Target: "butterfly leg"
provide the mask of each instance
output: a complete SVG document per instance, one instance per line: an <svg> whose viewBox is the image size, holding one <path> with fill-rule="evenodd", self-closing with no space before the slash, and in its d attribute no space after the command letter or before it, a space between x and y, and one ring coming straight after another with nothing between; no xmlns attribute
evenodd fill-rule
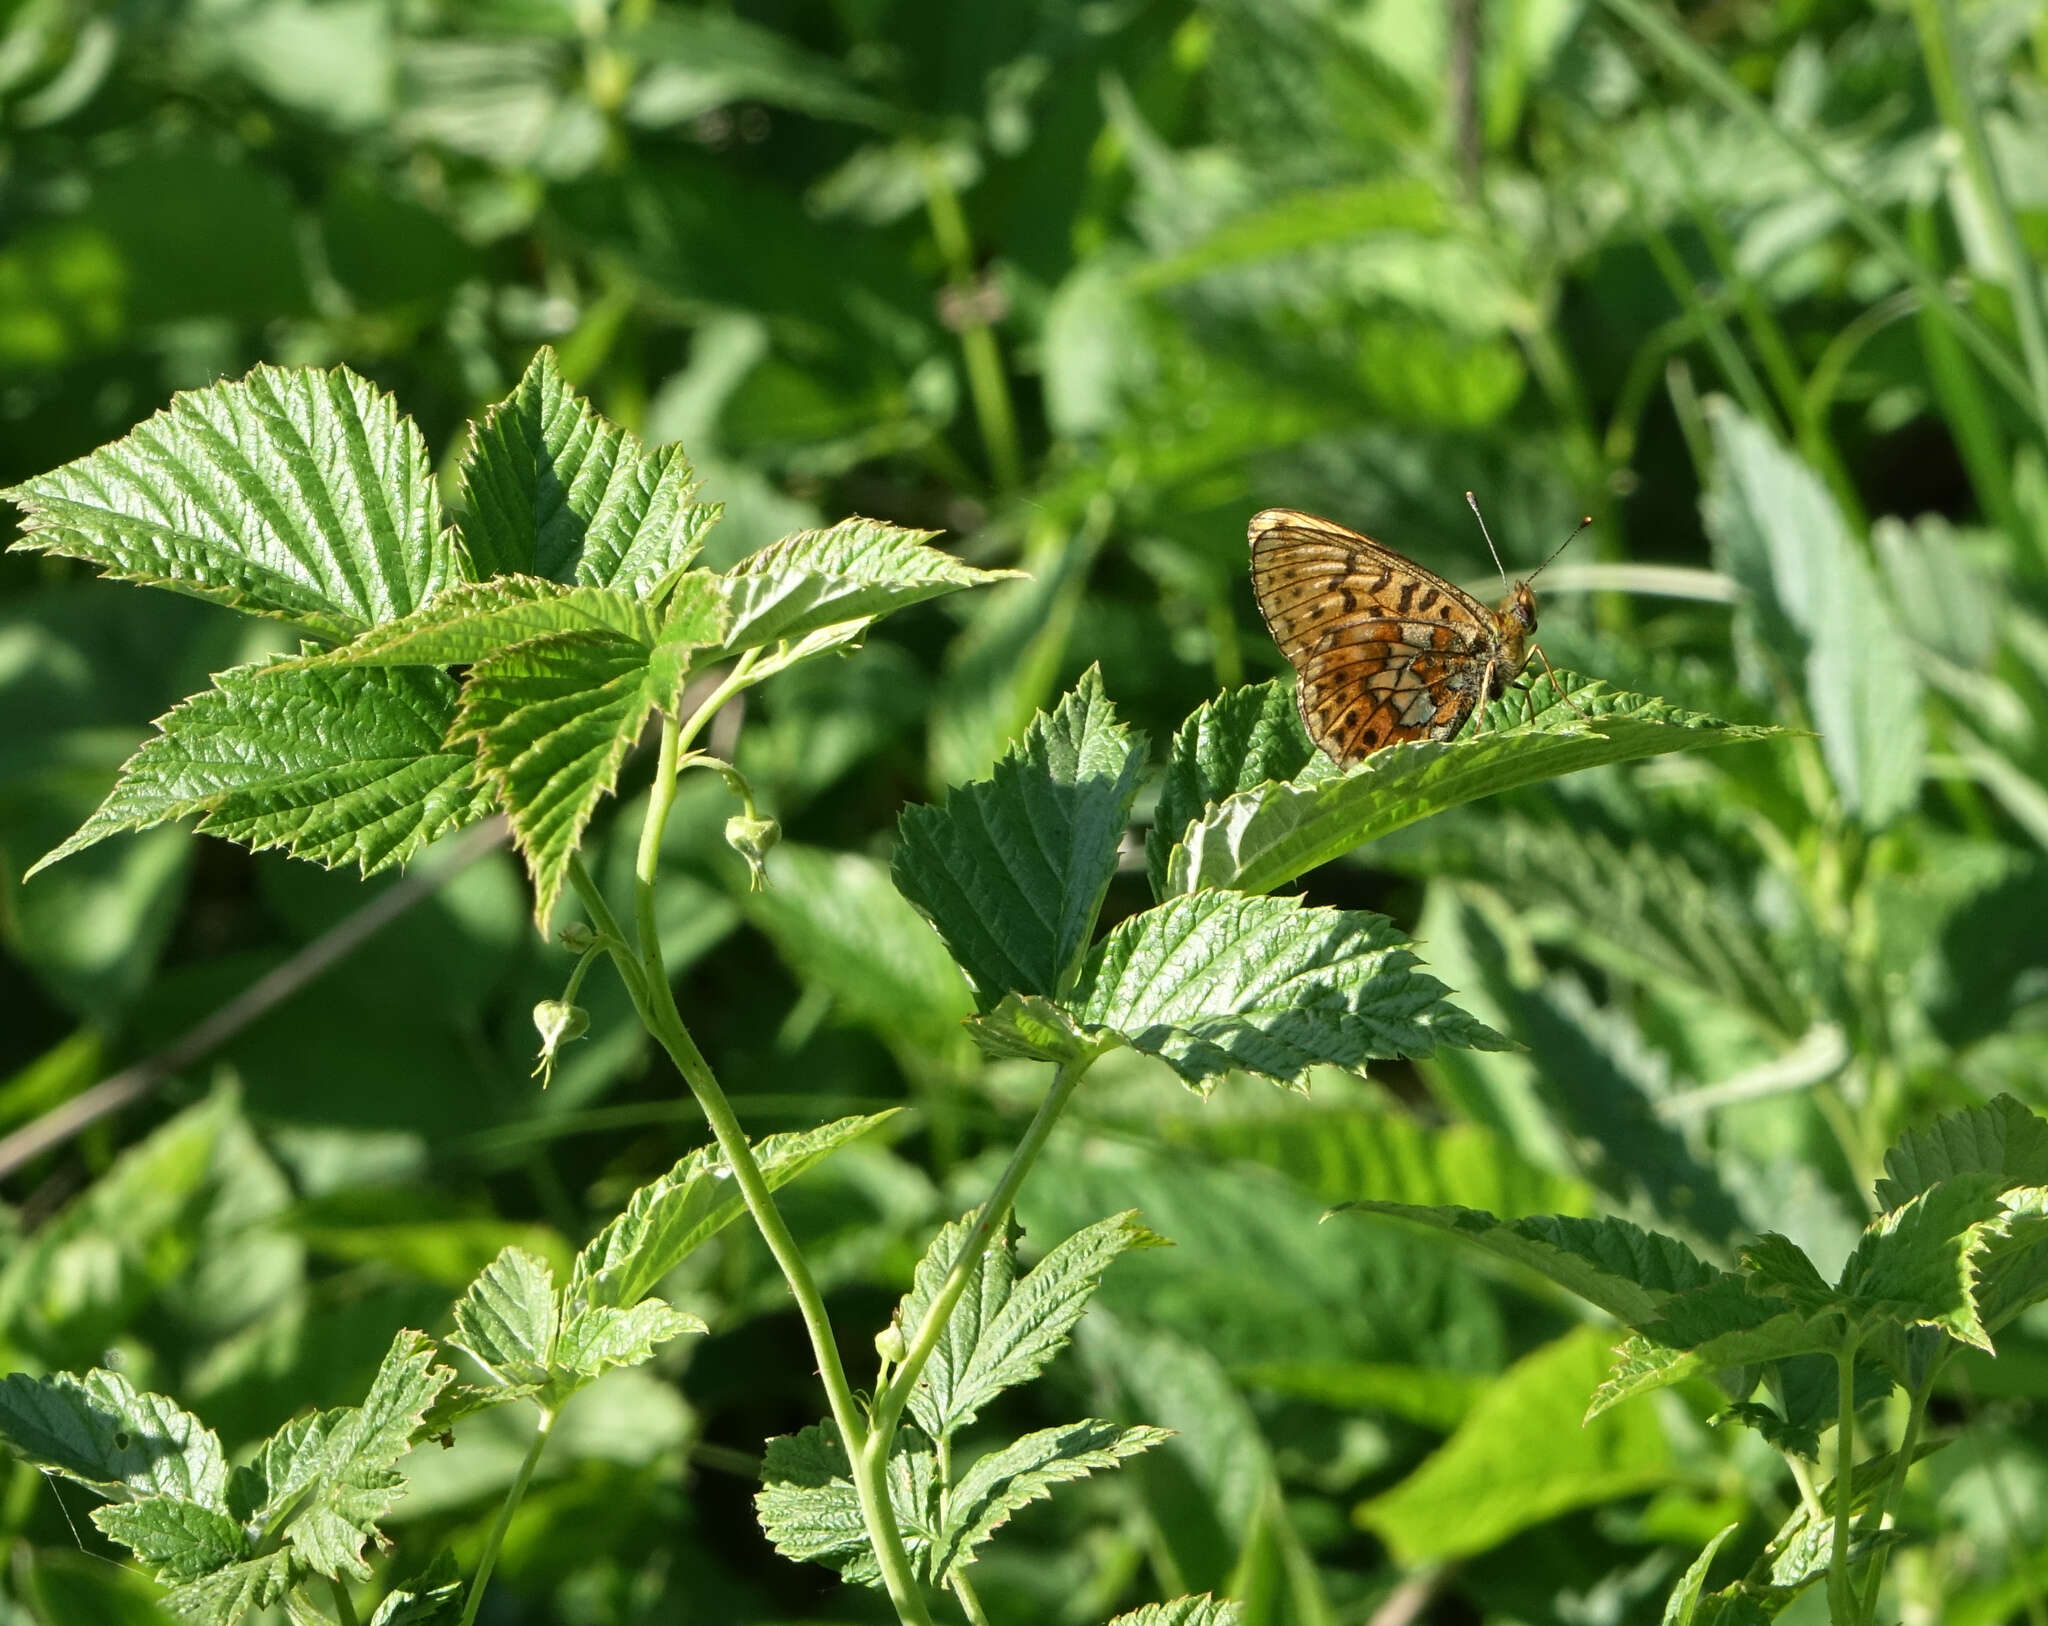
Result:
<svg viewBox="0 0 2048 1626"><path fill-rule="evenodd" d="M1558 682L1554 671L1540 645L1531 645L1531 651L1542 661L1546 674L1552 682L1553 690L1577 716L1584 720L1591 721L1590 716L1571 699ZM1533 694L1530 701L1533 722Z"/></svg>

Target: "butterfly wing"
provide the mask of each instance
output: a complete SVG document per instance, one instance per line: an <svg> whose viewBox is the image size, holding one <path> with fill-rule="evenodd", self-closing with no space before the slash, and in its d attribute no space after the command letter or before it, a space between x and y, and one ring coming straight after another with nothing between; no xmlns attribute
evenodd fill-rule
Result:
<svg viewBox="0 0 2048 1626"><path fill-rule="evenodd" d="M1414 739L1451 739L1463 725L1504 663L1497 616L1471 596L1391 549L1336 523L1292 510L1267 509L1254 516L1249 527L1253 589L1274 641L1297 673L1299 711L1312 741L1347 770L1386 745Z"/></svg>

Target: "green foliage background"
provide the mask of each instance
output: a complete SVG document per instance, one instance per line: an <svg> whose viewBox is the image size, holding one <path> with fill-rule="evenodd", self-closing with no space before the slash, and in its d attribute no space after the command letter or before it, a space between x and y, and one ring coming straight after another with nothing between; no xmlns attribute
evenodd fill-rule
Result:
<svg viewBox="0 0 2048 1626"><path fill-rule="evenodd" d="M835 6L274 0L129 6L0 4L0 485L43 472L123 433L172 394L265 361L349 365L395 392L450 472L461 426L552 343L571 382L648 442L680 440L726 513L711 562L849 512L937 530L964 559L1033 578L901 614L853 660L809 666L750 694L735 757L787 833L760 894L723 840L724 787L688 779L670 831L663 942L683 1006L754 1135L906 1103L914 1108L784 1193L847 1326L881 1325L933 1230L983 1192L1043 1082L1038 1063L982 1061L960 1026L969 990L887 875L898 809L972 777L1086 666L1155 742L1215 691L1279 674L1245 585L1244 519L1270 503L1332 514L1475 586L1491 572L1461 494L1477 490L1512 566L1528 569L1588 510L1596 525L1539 583L1552 659L1680 705L1816 736L1592 772L1438 814L1306 876L1310 899L1392 913L1466 1008L1528 1048L1317 1076L1306 1101L1236 1076L1204 1103L1135 1051L1100 1062L1023 1195L1026 1252L1128 1208L1176 1245L1120 1263L1043 1396L1000 1402L1008 1436L1083 1411L1180 1431L1170 1446L1017 1518L976 1572L995 1618L1087 1623L1147 1598L1228 1586L1261 1622L1644 1620L1723 1525L1743 1566L1797 1498L1780 1461L1689 1389L1579 1422L1614 1338L1545 1288L1401 1227L1317 1218L1351 1199L1635 1216L1726 1260L1735 1240L1780 1230L1832 1269L1855 1241L1883 1149L1907 1126L2004 1089L2048 1107L2048 354L2035 259L2048 240L2048 18L2037 5L1730 3L1678 17L1642 0L1347 4L1331 0L844 0ZM303 1407L356 1400L399 1325L422 1326L508 1242L563 1268L627 1193L705 1138L608 978L587 985L593 1026L539 1091L529 1010L559 992L569 957L538 939L513 859L489 850L332 968L122 1111L10 1174L0 1242L0 1333L10 1369L109 1366L202 1412L232 1452ZM218 670L283 644L227 611L20 553L0 562L0 1133L25 1126L179 1036L391 887L162 828L20 875L91 813L151 720ZM750 1505L762 1442L818 1415L809 1355L759 1239L733 1226L665 1294L712 1327L571 1406L506 1546L490 1620L576 1623L878 1619L875 1598L771 1554ZM2048 1617L2048 1327L2023 1318L1946 1379L1935 1422L1968 1434L1915 1473L1905 1515L1931 1539L1894 1563L1896 1614L1964 1623ZM6 1468L0 1619L150 1621L150 1591L37 1473ZM472 1552L525 1444L490 1413L451 1452L416 1455L399 1541ZM592 862L623 874L647 766L630 764ZM1110 886L1111 920L1149 898L1135 851Z"/></svg>

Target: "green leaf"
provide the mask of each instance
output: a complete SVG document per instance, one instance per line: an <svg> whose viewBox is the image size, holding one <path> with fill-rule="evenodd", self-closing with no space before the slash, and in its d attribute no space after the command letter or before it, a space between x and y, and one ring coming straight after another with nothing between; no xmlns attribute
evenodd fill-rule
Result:
<svg viewBox="0 0 2048 1626"><path fill-rule="evenodd" d="M258 366L240 381L187 392L115 443L6 492L25 512L20 547L85 559L115 577L157 585L290 622L310 633L336 641L413 611L461 576L453 535L440 525L431 464L417 426L399 416L394 399L343 367L330 372Z"/></svg>
<svg viewBox="0 0 2048 1626"><path fill-rule="evenodd" d="M1910 807L1918 795L1926 743L1921 684L1914 664L1902 656L1907 641L1867 559L1820 477L1724 398L1707 405L1717 456L1713 483L1701 507L1723 569L1747 589L1755 640L1802 677L1826 764L1846 807L1871 828L1879 828Z"/></svg>
<svg viewBox="0 0 2048 1626"><path fill-rule="evenodd" d="M1668 1599L1662 1619L1662 1626L1694 1626L1700 1614L1700 1604L1707 1574L1719 1549L1741 1525L1731 1524L1721 1530L1710 1540L1684 1574Z"/></svg>
<svg viewBox="0 0 2048 1626"><path fill-rule="evenodd" d="M454 1332L449 1341L470 1354L487 1370L507 1384L543 1383L550 1373L560 1321L551 1271L545 1260L517 1246L508 1246L486 1267L453 1308Z"/></svg>
<svg viewBox="0 0 2048 1626"><path fill-rule="evenodd" d="M1171 1431L1148 1426L1124 1427L1092 1419L1035 1432L978 1459L945 1495L946 1522L930 1562L933 1583L942 1585L973 1560L974 1551L1019 1509L1050 1495L1053 1485L1083 1477L1171 1438Z"/></svg>
<svg viewBox="0 0 2048 1626"><path fill-rule="evenodd" d="M1007 1235L990 1242L908 1400L911 1414L934 1440L946 1440L1000 1392L1034 1378L1064 1346L1109 1265L1126 1250L1166 1245L1164 1240L1139 1223L1134 1210L1100 1221L1055 1245L1021 1281L1017 1279L1013 1243ZM972 1227L973 1215L943 1227L921 1260L894 1320L908 1337L923 1325Z"/></svg>
<svg viewBox="0 0 2048 1626"><path fill-rule="evenodd" d="M1207 1593L1144 1606L1135 1611L1114 1617L1108 1626L1243 1626L1244 1606L1235 1600L1220 1600Z"/></svg>
<svg viewBox="0 0 2048 1626"><path fill-rule="evenodd" d="M565 1296L572 1315L585 1308L607 1305L628 1308L640 1303L688 1254L744 1211L744 1202L717 1147L703 1147L679 1161L668 1173L636 1191L624 1210L578 1254ZM771 1191L797 1177L823 1158L892 1118L897 1108L879 1114L841 1119L808 1131L767 1136L753 1146L755 1158Z"/></svg>
<svg viewBox="0 0 2048 1626"><path fill-rule="evenodd" d="M1219 802L1267 783L1293 781L1314 763L1333 774L1335 770L1317 752L1301 723L1293 691L1277 681L1231 689L1200 706L1176 732L1161 781L1159 795L1146 843L1148 873L1155 898L1167 896L1169 859L1191 822Z"/></svg>
<svg viewBox="0 0 2048 1626"><path fill-rule="evenodd" d="M990 779L954 789L944 806L906 809L893 870L897 886L932 922L974 986L981 1009L988 1010L1010 992L1061 997L1076 977L1115 864L1146 749L1142 738L1117 721L1093 666L1053 713L1036 716L1020 742L996 764Z"/></svg>
<svg viewBox="0 0 2048 1626"><path fill-rule="evenodd" d="M794 1560L821 1562L839 1570L848 1580L879 1586L882 1578L867 1537L843 1444L835 1427L827 1421L768 1441L762 1467L763 1489L754 1497L758 1520L777 1551ZM920 1573L929 1574L938 1486L936 1457L916 1442L915 1430L905 1430L893 1441L887 1476L890 1499L909 1559Z"/></svg>
<svg viewBox="0 0 2048 1626"><path fill-rule="evenodd" d="M1450 1205L1423 1206L1370 1200L1342 1205L1336 1212L1388 1215L1446 1231L1490 1253L1528 1267L1632 1327L1655 1320L1667 1299L1724 1278L1677 1240L1613 1217L1590 1219L1559 1215L1504 1221L1487 1212Z"/></svg>
<svg viewBox="0 0 2048 1626"><path fill-rule="evenodd" d="M689 564L721 506L689 502L698 485L679 445L648 448L632 433L604 419L565 383L552 348L542 346L511 396L485 411L462 463L462 537L476 576L531 575L558 582L620 588L642 598Z"/></svg>
<svg viewBox="0 0 2048 1626"><path fill-rule="evenodd" d="M223 1511L166 1494L141 1501L106 1504L90 1511L94 1523L109 1536L129 1547L143 1562L151 1566L158 1581L170 1584L186 1582L250 1556L242 1526Z"/></svg>
<svg viewBox="0 0 2048 1626"><path fill-rule="evenodd" d="M1098 1029L1085 1030L1066 1009L1041 996L1013 994L1005 995L992 1011L969 1020L968 1032L983 1054L992 1059L1045 1060L1060 1064L1079 1064L1122 1045L1121 1036Z"/></svg>
<svg viewBox="0 0 2048 1626"><path fill-rule="evenodd" d="M1252 897L1228 891L1176 897L1119 924L1091 958L1074 993L1072 1013L1080 1023L1114 1031L1135 1049L1164 1058L1192 1087L1203 1088L1235 1066L1291 1085L1318 1063L1361 1070L1367 1058L1426 1057L1442 1045L1505 1050L1509 1043L1444 1000L1444 986L1418 970L1404 934L1383 917L1365 912L1302 907L1299 897Z"/></svg>
<svg viewBox="0 0 2048 1626"><path fill-rule="evenodd" d="M1016 572L980 570L941 550L924 545L936 532L910 530L867 519L851 518L825 529L801 532L755 551L721 577L733 615L725 647L731 652L800 639L829 627L861 629L886 614L957 590L1013 577Z"/></svg>
<svg viewBox="0 0 2048 1626"><path fill-rule="evenodd" d="M386 1594L364 1626L433 1626L459 1615L464 1588L451 1556L444 1550L426 1571Z"/></svg>
<svg viewBox="0 0 2048 1626"><path fill-rule="evenodd" d="M279 1551L222 1568L177 1588L163 1599L165 1607L180 1617L210 1626L230 1626L252 1609L267 1608L281 1599L292 1581L292 1553Z"/></svg>
<svg viewBox="0 0 2048 1626"><path fill-rule="evenodd" d="M743 900L749 918L765 931L789 966L810 986L830 992L836 1013L865 1026L909 1063L940 1062L964 1049L960 1021L974 1010L971 994L959 970L925 922L891 884L886 867L865 855L786 843L779 844L767 857L768 889Z"/></svg>
<svg viewBox="0 0 2048 1626"><path fill-rule="evenodd" d="M1940 1328L1951 1336L1991 1352L1993 1346L1981 1318L1975 1296L1978 1264L2007 1219L1999 1198L1997 1174L1973 1174L1941 1182L1871 1222L1845 1267L1838 1288L1857 1316Z"/></svg>
<svg viewBox="0 0 2048 1626"><path fill-rule="evenodd" d="M1875 1184L1878 1203L1889 1212L1943 1181L1974 1174L1998 1175L2001 1189L2048 1185L2048 1121L2010 1094L1999 1094L1989 1101L1943 1117L1924 1130L1906 1133L1885 1156L1886 1175Z"/></svg>
<svg viewBox="0 0 2048 1626"><path fill-rule="evenodd" d="M1485 709L1482 730L1448 742L1418 741L1387 747L1339 778L1312 773L1295 782L1231 795L1191 827L1169 861L1167 890L1176 894L1216 888L1268 893L1337 856L1435 813L1484 796L1591 767L1684 750L1770 738L1783 732L1775 728L1732 724L1562 671L1536 679L1526 695L1513 692Z"/></svg>
<svg viewBox="0 0 2048 1626"><path fill-rule="evenodd" d="M1847 1317L1838 1310L1809 1311L1789 1307L1784 1299L1758 1293L1750 1278L1722 1273L1707 1282L1664 1300L1657 1315L1638 1322L1636 1331L1615 1349L1612 1369L1594 1392L1586 1416L1596 1417L1628 1398L1696 1376L1815 1354L1833 1354L1847 1334Z"/></svg>
<svg viewBox="0 0 2048 1626"><path fill-rule="evenodd" d="M455 585L412 614L375 627L337 648L298 657L289 664L312 666L468 666L530 640L573 634L608 635L651 649L661 636L664 609L616 589L584 585L569 586L532 576L498 576L482 582ZM701 584L686 590L712 614L713 595ZM716 642L718 622L708 624L706 642Z"/></svg>
<svg viewBox="0 0 2048 1626"><path fill-rule="evenodd" d="M0 1381L0 1440L32 1467L79 1481L107 1497L122 1500L169 1496L212 1510L224 1509L227 1469L218 1438L195 1418L162 1396L137 1392L118 1374L96 1369L81 1377L62 1372L39 1378L16 1372Z"/></svg>
<svg viewBox="0 0 2048 1626"><path fill-rule="evenodd" d="M594 1306L573 1317L562 1330L556 1354L557 1367L588 1382L615 1367L636 1366L650 1359L658 1346L686 1333L706 1334L709 1330L702 1318L675 1309L659 1299L650 1298L628 1308L613 1306Z"/></svg>
<svg viewBox="0 0 2048 1626"><path fill-rule="evenodd" d="M1523 1358L1488 1388L1452 1437L1405 1480L1357 1509L1357 1519L1385 1541L1403 1565L1464 1557L1490 1549L1513 1534L1567 1512L1639 1493L1671 1480L1674 1471L1660 1421L1642 1407L1579 1426L1585 1398L1606 1365L1605 1336L1590 1326L1575 1331Z"/></svg>
<svg viewBox="0 0 2048 1626"><path fill-rule="evenodd" d="M699 655L713 645L724 619L709 578L699 577L696 591L678 592L652 648L613 633L575 633L530 640L492 655L472 666L449 740L476 739L481 770L497 788L534 883L536 921L548 921L595 807L614 787L620 766L654 710L675 706L685 677Z"/></svg>
<svg viewBox="0 0 2048 1626"><path fill-rule="evenodd" d="M31 874L112 835L199 813L197 829L257 850L277 847L332 868L353 861L365 876L406 861L437 837L484 817L491 809L492 791L479 778L474 754L442 743L456 712L456 686L438 671L326 671L258 664L220 673L213 688L189 698L157 721L158 731L126 763L112 792L79 830L36 863Z"/></svg>
<svg viewBox="0 0 2048 1626"><path fill-rule="evenodd" d="M405 1480L393 1467L406 1454L433 1401L455 1374L434 1362L434 1343L419 1332L401 1330L394 1338L361 1406L297 1418L267 1440L247 1470L248 1488L237 1493L252 1503L258 1526L289 1513L282 1539L299 1561L329 1578L370 1578L362 1550L378 1540L377 1524L403 1492Z"/></svg>

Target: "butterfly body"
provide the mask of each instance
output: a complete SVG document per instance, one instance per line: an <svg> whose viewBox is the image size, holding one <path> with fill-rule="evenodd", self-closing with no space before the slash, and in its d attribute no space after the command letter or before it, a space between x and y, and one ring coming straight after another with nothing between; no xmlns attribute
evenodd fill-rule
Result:
<svg viewBox="0 0 2048 1626"><path fill-rule="evenodd" d="M1534 595L1526 581L1516 583L1496 610L1399 553L1332 521L1288 509L1266 509L1250 520L1251 576L1259 606L1276 643L1297 673L1297 705L1310 738L1341 768L1348 769L1384 746L1416 739L1448 740L1456 735L1480 705L1505 693L1525 667L1537 621Z"/></svg>

